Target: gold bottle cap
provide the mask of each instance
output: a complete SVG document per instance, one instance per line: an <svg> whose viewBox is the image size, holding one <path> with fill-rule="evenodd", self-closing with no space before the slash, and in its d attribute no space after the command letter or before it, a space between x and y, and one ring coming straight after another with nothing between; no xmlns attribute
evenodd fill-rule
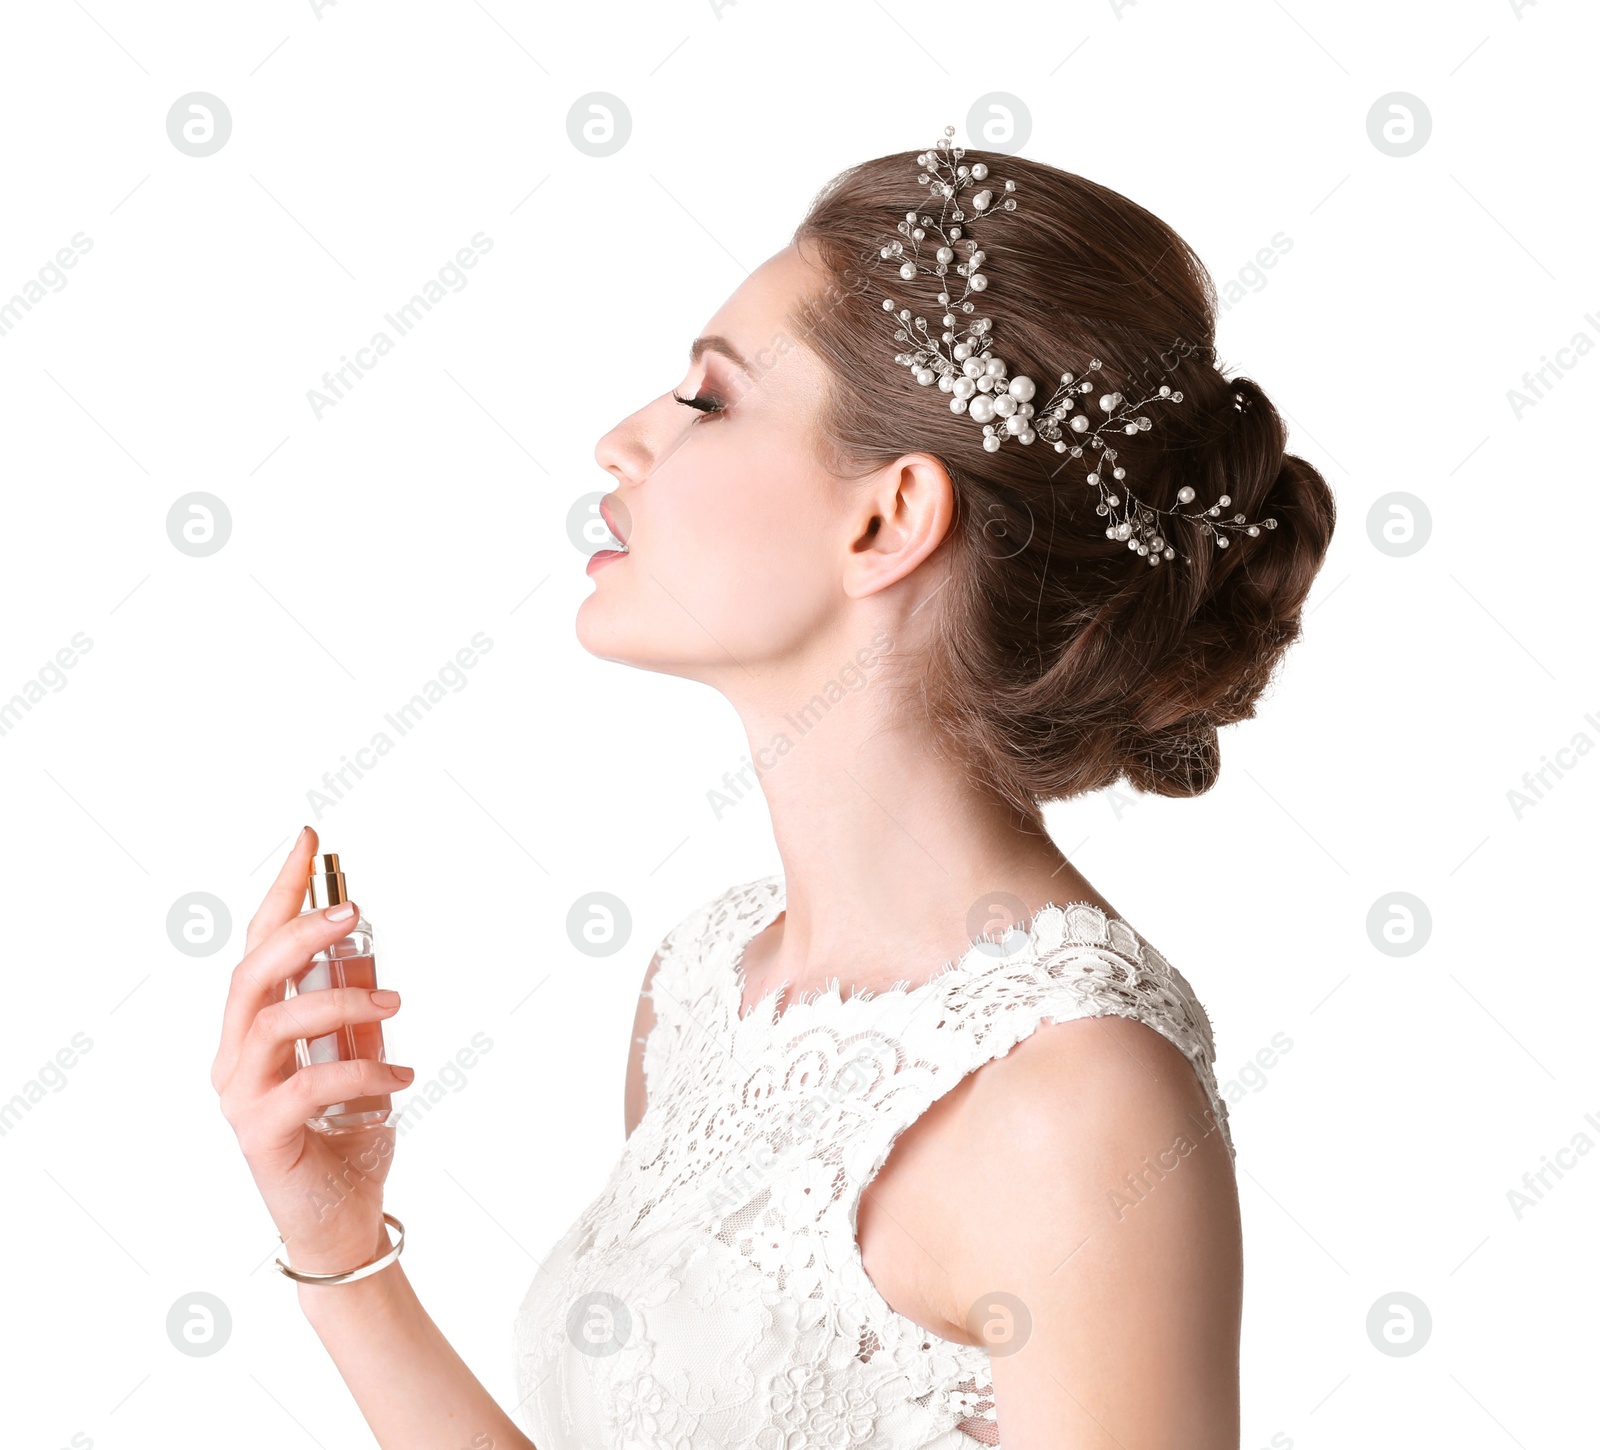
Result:
<svg viewBox="0 0 1600 1450"><path fill-rule="evenodd" d="M315 910L339 904L350 899L344 874L340 869L339 856L335 853L313 855L308 884L308 910Z"/></svg>

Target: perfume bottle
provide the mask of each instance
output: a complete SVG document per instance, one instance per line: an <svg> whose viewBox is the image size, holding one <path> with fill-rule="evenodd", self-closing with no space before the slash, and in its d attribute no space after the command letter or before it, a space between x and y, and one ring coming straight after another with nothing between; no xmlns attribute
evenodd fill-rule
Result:
<svg viewBox="0 0 1600 1450"><path fill-rule="evenodd" d="M358 915L349 933L312 957L310 968L297 980L290 978L285 983L285 1000L313 990L343 987L376 988L375 931L365 917ZM386 1061L381 1021L348 1023L323 1036L295 1041L296 1070L313 1064L364 1058ZM385 1126L393 1109L390 1094L360 1096L348 1101L324 1105L306 1121L312 1129L330 1135ZM308 883L306 911L318 910L350 900L338 854L314 854Z"/></svg>

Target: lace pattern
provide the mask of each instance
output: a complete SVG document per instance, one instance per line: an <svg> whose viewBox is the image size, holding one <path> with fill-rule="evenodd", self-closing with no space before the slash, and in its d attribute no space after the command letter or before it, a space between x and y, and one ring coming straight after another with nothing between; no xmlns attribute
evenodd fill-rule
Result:
<svg viewBox="0 0 1600 1450"><path fill-rule="evenodd" d="M923 983L841 998L839 979L778 1009L774 991L741 1018L743 947L784 909L781 876L740 884L693 911L663 942L651 992L657 1021L643 1049L648 1106L606 1184L554 1249L526 1294L514 1324L515 1367L526 1423L540 1450L634 1447L890 1446L892 1450L962 1450L999 1445L987 1349L945 1341L889 1307L864 1271L854 1229L861 1192L886 1161L899 1134L970 1071L1004 1054L1044 1022L1116 1014L1146 1023L1172 1041L1192 1064L1231 1154L1227 1114L1214 1081L1212 1025L1185 979L1128 925L1086 904L1048 905L1002 946L978 942Z"/></svg>

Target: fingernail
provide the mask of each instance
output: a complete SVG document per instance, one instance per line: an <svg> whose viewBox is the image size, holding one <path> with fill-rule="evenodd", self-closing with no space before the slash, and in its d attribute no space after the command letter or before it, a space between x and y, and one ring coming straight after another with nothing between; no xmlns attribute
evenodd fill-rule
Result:
<svg viewBox="0 0 1600 1450"><path fill-rule="evenodd" d="M297 836L294 845L294 849L297 849L304 841L311 828L309 825L304 825Z"/></svg>
<svg viewBox="0 0 1600 1450"><path fill-rule="evenodd" d="M342 921L354 915L356 909L354 903L347 901L327 909L326 919L332 921Z"/></svg>
<svg viewBox="0 0 1600 1450"><path fill-rule="evenodd" d="M414 1077L414 1071L411 1067L396 1066L392 1066L392 1070L401 1081L409 1083Z"/></svg>
<svg viewBox="0 0 1600 1450"><path fill-rule="evenodd" d="M396 991L388 989L373 989L370 994L372 1002L376 1005L382 1007L397 1007L400 1002L400 994Z"/></svg>

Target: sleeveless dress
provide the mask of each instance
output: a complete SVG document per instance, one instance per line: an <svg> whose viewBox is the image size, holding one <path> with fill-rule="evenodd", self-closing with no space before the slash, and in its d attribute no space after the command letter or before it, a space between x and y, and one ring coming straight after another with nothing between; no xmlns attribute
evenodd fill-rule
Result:
<svg viewBox="0 0 1600 1450"><path fill-rule="evenodd" d="M1226 1108L1215 1087L1211 1023L1185 979L1127 924L1087 904L1048 905L999 943L981 939L923 983L841 998L838 979L778 1010L776 988L741 1019L744 946L784 910L784 881L778 874L735 886L691 913L663 940L650 992L657 1021L643 1048L648 1105L604 1188L550 1252L523 1298L512 1329L519 1407L537 1450L848 1450L972 1450L1000 1445L987 1348L946 1341L890 1308L865 1273L855 1235L857 1203L899 1134L970 1071L1004 1054L1043 1023L1110 1014L1145 1022L1175 1044L1193 1065L1231 1155Z"/></svg>

